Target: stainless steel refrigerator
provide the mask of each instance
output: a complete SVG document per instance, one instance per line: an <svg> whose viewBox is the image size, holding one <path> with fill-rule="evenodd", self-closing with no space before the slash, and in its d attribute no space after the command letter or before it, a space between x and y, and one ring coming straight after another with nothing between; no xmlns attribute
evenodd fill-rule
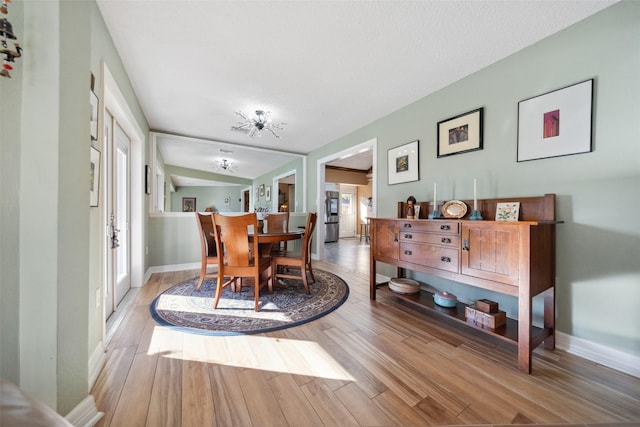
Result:
<svg viewBox="0 0 640 427"><path fill-rule="evenodd" d="M339 238L339 192L335 191L326 191L325 208L325 243L330 242L337 242Z"/></svg>

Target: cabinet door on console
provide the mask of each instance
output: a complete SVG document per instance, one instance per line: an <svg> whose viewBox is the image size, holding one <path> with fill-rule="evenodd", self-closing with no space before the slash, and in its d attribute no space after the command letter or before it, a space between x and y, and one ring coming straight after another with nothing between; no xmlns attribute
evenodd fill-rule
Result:
<svg viewBox="0 0 640 427"><path fill-rule="evenodd" d="M487 223L462 224L462 247L461 272L466 275L494 281L516 286L519 284L519 247L520 231L518 225L505 224Z"/></svg>
<svg viewBox="0 0 640 427"><path fill-rule="evenodd" d="M398 227L398 222L394 220L377 219L371 221L371 227L374 227L375 242L372 242L373 255L378 258L390 258L396 260L398 259L399 249L399 245L398 238L399 234Z"/></svg>

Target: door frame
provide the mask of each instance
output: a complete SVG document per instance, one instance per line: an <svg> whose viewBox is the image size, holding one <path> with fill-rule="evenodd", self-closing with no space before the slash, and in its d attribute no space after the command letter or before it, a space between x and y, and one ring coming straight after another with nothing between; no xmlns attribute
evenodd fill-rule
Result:
<svg viewBox="0 0 640 427"><path fill-rule="evenodd" d="M104 110L108 108L110 112L131 139L130 152L130 198L131 220L130 227L131 233L130 238L131 242L131 287L141 287L143 283L145 260L145 251L144 214L143 210L144 202L144 151L145 139L144 134L135 118L106 63L102 63L103 76L102 87L103 99L100 116L104 118ZM105 240L102 245L104 251L102 259L102 275L103 279L102 288L104 296L104 288L107 284L107 254L106 249L108 242L105 233ZM106 203L102 203L101 220L101 229L107 231L109 218L106 209ZM106 196L106 185L107 179L102 179L101 190ZM103 343L106 335L106 318L103 319ZM103 121L99 134L103 136ZM104 300L102 301L103 315L104 318ZM103 150L105 144L103 139Z"/></svg>
<svg viewBox="0 0 640 427"><path fill-rule="evenodd" d="M326 156L317 160L317 177L316 202L318 218L325 218L324 195L325 197L325 169L326 163L351 155L357 154L369 148L372 150L373 161L372 186L372 216L376 216L377 173L378 157L377 148L378 142L376 137L346 149ZM317 238L315 240L315 252L320 260L324 259L324 240L325 236L324 227L316 227Z"/></svg>

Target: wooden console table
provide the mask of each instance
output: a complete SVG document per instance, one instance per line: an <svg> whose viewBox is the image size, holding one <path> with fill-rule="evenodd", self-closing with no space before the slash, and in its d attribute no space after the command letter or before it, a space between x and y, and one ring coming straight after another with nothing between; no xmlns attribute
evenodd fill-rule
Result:
<svg viewBox="0 0 640 427"><path fill-rule="evenodd" d="M421 272L469 285L513 296L518 299L518 320L509 319L505 326L492 330L466 322L464 304L460 303L454 308L446 308L435 305L431 294L425 291L415 295L395 294L400 298L424 308L430 309L505 340L517 343L518 353L518 368L525 373L531 373L531 356L533 349L544 342L545 348L554 349L555 304L555 225L562 222L555 220L555 193L539 197L492 199L478 200L478 209L485 220L479 221L468 220L471 210L462 218L426 220L431 208L428 202L421 202L420 219L405 219L401 217L405 207L403 201L398 204L398 218L370 218L370 299L376 300L376 262L397 266L398 277L404 277L407 269ZM495 221L496 204L500 202L520 202L520 216L517 222ZM532 298L544 292L544 326L540 328L532 326ZM473 202L465 201L468 206Z"/></svg>

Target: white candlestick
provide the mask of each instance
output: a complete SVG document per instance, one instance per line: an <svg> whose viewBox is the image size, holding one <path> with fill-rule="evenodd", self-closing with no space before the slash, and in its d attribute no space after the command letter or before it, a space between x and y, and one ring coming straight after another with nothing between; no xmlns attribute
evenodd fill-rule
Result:
<svg viewBox="0 0 640 427"><path fill-rule="evenodd" d="M476 182L476 178L474 178L474 193L473 210L477 210L477 197Z"/></svg>
<svg viewBox="0 0 640 427"><path fill-rule="evenodd" d="M433 211L435 212L437 209L437 204L436 187L436 183L434 183L434 202Z"/></svg>

